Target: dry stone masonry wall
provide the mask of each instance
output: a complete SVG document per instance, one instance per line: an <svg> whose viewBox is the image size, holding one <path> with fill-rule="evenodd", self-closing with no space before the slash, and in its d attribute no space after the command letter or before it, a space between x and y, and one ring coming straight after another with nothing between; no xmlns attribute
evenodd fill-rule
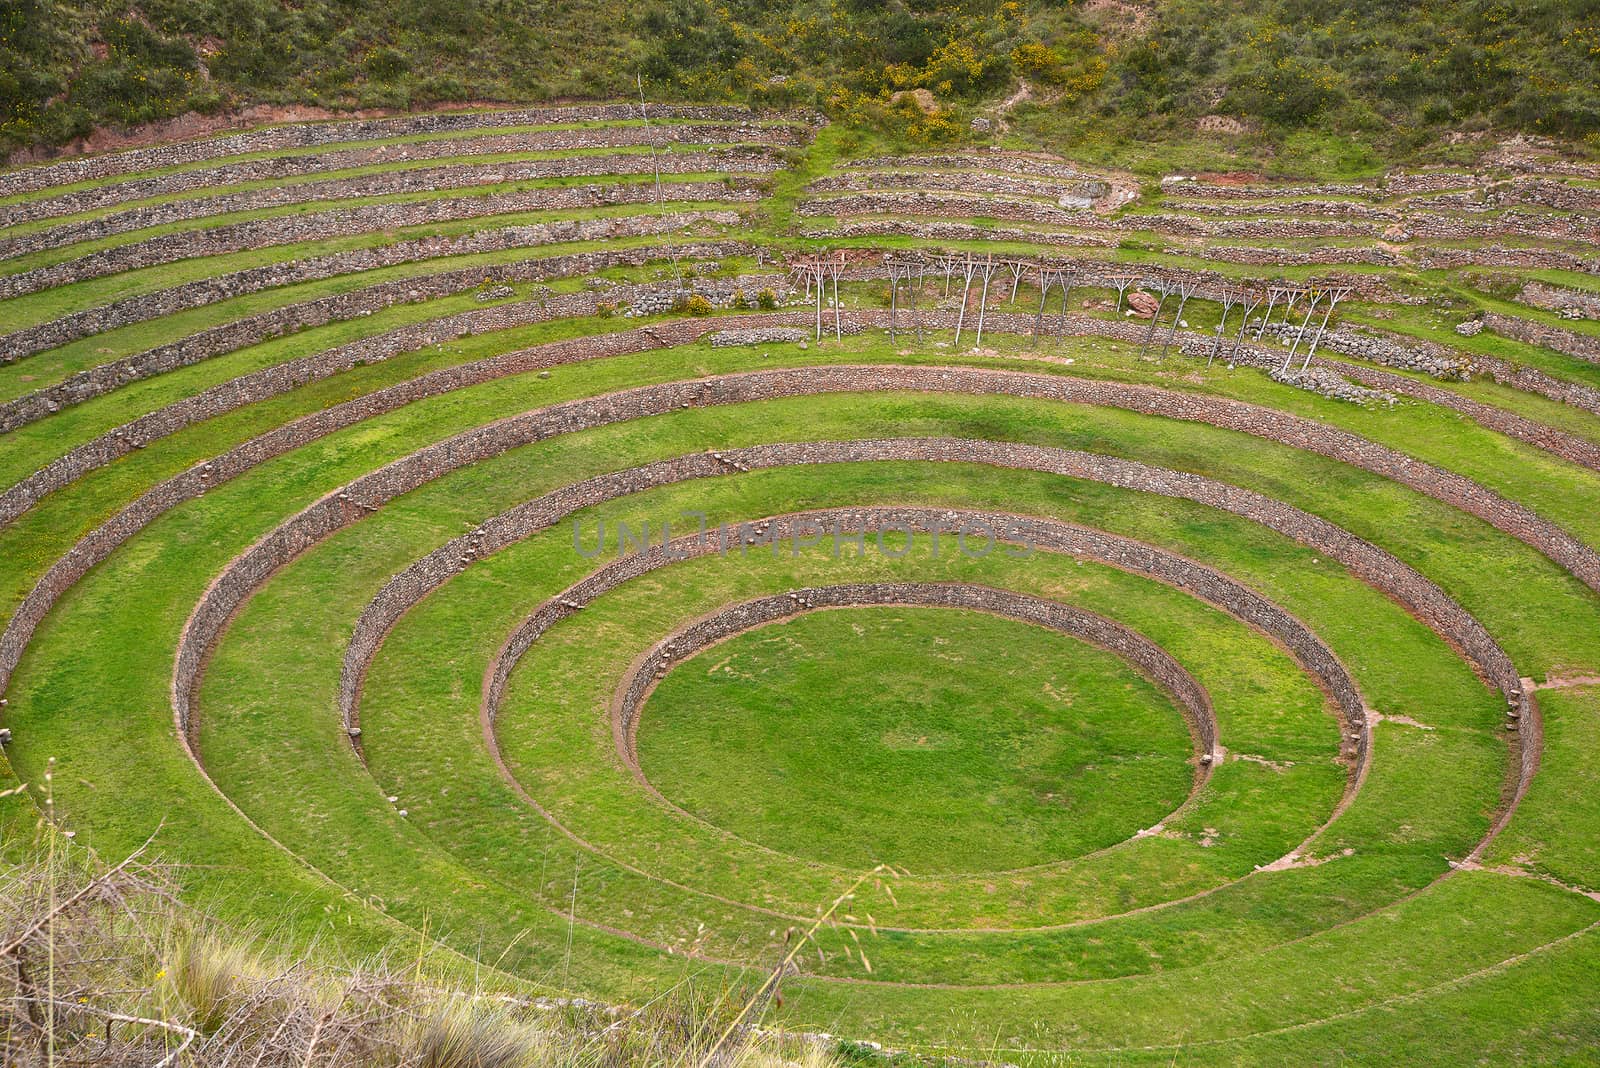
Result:
<svg viewBox="0 0 1600 1068"><path fill-rule="evenodd" d="M1564 329L1494 312L1485 312L1482 318L1483 324L1496 333L1509 338L1545 348L1592 363L1600 363L1600 336Z"/></svg>
<svg viewBox="0 0 1600 1068"><path fill-rule="evenodd" d="M998 174L1016 174L1027 178L1086 183L1085 191L1096 197L1105 195L1110 188L1102 178L1064 161L1057 161L1019 153L991 152L977 152L969 154L934 154L860 158L843 161L839 167L853 170L899 170L907 168L950 170L960 172L982 172L972 180L981 182L985 176Z"/></svg>
<svg viewBox="0 0 1600 1068"><path fill-rule="evenodd" d="M836 174L815 180L806 187L811 194L894 189L916 189L973 192L978 185L987 193L1048 199L1065 207L1088 207L1103 190L1103 184L1044 180L1000 174L985 174L980 179L969 173L873 171Z"/></svg>
<svg viewBox="0 0 1600 1068"><path fill-rule="evenodd" d="M830 227L809 226L803 230L804 236L822 239L913 236L936 241L1008 241L1021 243L1110 248L1118 243L1113 237L1090 233L1034 230L1017 227L983 226L961 222L884 219L851 219Z"/></svg>
<svg viewBox="0 0 1600 1068"><path fill-rule="evenodd" d="M388 465L317 504L250 552L252 557L310 543L400 492L406 492L448 470L557 433L694 406L844 391L926 390L1008 395L1097 404L1224 425L1317 452L1332 453L1369 470L1404 468L1402 482L1463 509L1505 523L1524 522L1520 535L1561 562L1560 534L1537 518L1460 477L1399 456L1362 439L1290 416L1216 398L1189 397L1147 387L1000 372L892 367L833 367L754 373L652 387L554 407L481 427ZM1308 514L1261 496L1194 476L1107 457L1012 444L900 442L884 458L948 459L1050 471L1193 500L1245 515L1328 552L1438 626L1493 679L1516 678L1497 646L1439 591L1391 556ZM7 677L42 614L82 573L155 516L263 460L320 436L335 426L397 405L379 392L289 425L160 485L75 546L31 592L0 642L0 671ZM606 339L583 339L587 348L617 351L642 339L614 335ZM778 445L787 463L828 462L805 459L817 445ZM586 358L568 350L579 343L558 343L539 354L546 362L555 357ZM437 373L469 381L485 374L482 367ZM1593 563L1574 559L1574 573L1583 578ZM265 575L278 565L263 563L244 572ZM219 628L231 606L214 619ZM415 383L393 388L414 393Z"/></svg>
<svg viewBox="0 0 1600 1068"><path fill-rule="evenodd" d="M656 158L637 154L530 160L385 172L353 178L275 186L206 198L190 198L132 209L102 218L61 225L0 241L0 258L8 258L151 227L219 215L335 200L427 193L550 178L623 176L701 173L771 174L779 164L771 155L748 151L670 153Z"/></svg>
<svg viewBox="0 0 1600 1068"><path fill-rule="evenodd" d="M1552 285L1536 280L1530 280L1524 284L1517 297L1520 302L1557 313L1566 318L1600 320L1600 292Z"/></svg>
<svg viewBox="0 0 1600 1068"><path fill-rule="evenodd" d="M125 202L180 193L211 190L245 183L286 180L360 168L496 155L523 155L561 151L560 143L573 140L572 136L547 132L488 136L419 143L388 143L364 148L240 161L196 170L185 170L67 192L52 197L0 206L0 219L4 225L107 208ZM675 156L689 153L672 150L677 145L696 151L700 145L724 143L718 139L747 129L720 127L694 127L693 139L685 128L676 132L681 139L659 147L631 126L610 128L603 139L596 131L584 136L596 143L580 147L589 152L633 147L637 151L593 157L619 161L654 158L666 170ZM711 151L778 160L778 142L789 143L778 127L749 127L747 135L736 138L736 148ZM587 156L523 160L550 168L549 177L558 177L562 168L582 168Z"/></svg>
<svg viewBox="0 0 1600 1068"><path fill-rule="evenodd" d="M0 174L0 197L61 185L224 158L230 156L343 143L457 133L479 129L524 127L591 122L637 122L641 116L636 105L613 104L566 107L531 108L496 112L433 113L386 119L320 123L303 123L263 128L226 136L125 151L30 167ZM751 125L755 115L747 108L731 106L655 106L649 108L652 120L673 120L650 128L669 137L675 124L683 122L736 123L741 129ZM588 131L560 131L581 137Z"/></svg>
<svg viewBox="0 0 1600 1068"><path fill-rule="evenodd" d="M678 201L753 202L763 194L759 183L734 179L724 181L663 183L659 190L653 183L619 183L550 188L480 196L378 204L254 220L208 229L169 234L86 254L69 261L0 277L0 300L50 288L197 257L214 256L298 243L373 234L408 227L530 212L579 210L605 206L649 204Z"/></svg>
<svg viewBox="0 0 1600 1068"><path fill-rule="evenodd" d="M396 303L410 303L468 291L482 284L483 269L468 269L441 275L405 280L279 309L212 329L168 345L81 373L60 384L0 405L0 432L9 431L71 405L103 395L127 384L308 327L364 315ZM610 296L601 292L549 298L430 320L311 355L300 360L317 378L472 334L508 329L556 318L593 315ZM543 280L612 267L642 264L669 256L724 255L739 251L742 246L728 245L654 247L533 260L496 268L492 276L500 282ZM715 306L726 306L740 287L783 286L786 280L774 275L744 279L695 281L690 291L706 294ZM665 290L669 307L681 289L676 282L617 287L629 299L646 302ZM246 376L226 384L240 396L255 396ZM129 428L128 433L147 441L137 429Z"/></svg>
<svg viewBox="0 0 1600 1068"><path fill-rule="evenodd" d="M0 363L95 334L267 289L431 259L508 251L558 243L599 241L656 236L702 226L726 227L737 224L741 217L733 211L680 211L593 219L565 220L476 231L456 237L429 237L274 264L213 277L75 313L0 337Z"/></svg>

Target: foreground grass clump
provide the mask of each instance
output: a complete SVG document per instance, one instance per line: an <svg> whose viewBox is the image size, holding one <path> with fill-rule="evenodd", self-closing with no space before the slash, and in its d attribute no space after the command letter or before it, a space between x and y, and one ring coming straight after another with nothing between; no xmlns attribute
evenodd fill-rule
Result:
<svg viewBox="0 0 1600 1068"><path fill-rule="evenodd" d="M714 1063L732 1068L829 1068L842 1062L822 1045L758 1031L751 1024L768 1000L766 987L708 990L688 980L639 1009L619 1009L571 998L539 997L488 968L461 968L398 951L350 964L274 955L266 930L229 931L178 902L177 870L152 861L144 848L109 866L52 829L0 862L0 1060L7 1065L301 1066L386 1068L647 1068Z"/></svg>

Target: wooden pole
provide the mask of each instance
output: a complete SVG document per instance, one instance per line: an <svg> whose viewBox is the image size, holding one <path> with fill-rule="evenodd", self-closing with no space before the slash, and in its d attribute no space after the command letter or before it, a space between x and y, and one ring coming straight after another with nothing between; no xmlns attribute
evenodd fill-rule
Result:
<svg viewBox="0 0 1600 1068"><path fill-rule="evenodd" d="M1295 353L1295 349L1298 345L1299 337L1304 334L1317 305L1322 296L1314 290L1311 290L1311 301L1303 321L1282 367L1279 371L1279 375L1287 372Z"/></svg>
<svg viewBox="0 0 1600 1068"><path fill-rule="evenodd" d="M820 266L814 264L811 269L816 273L815 288L816 312L816 328L815 335L816 339L820 344L824 295L825 287Z"/></svg>
<svg viewBox="0 0 1600 1068"><path fill-rule="evenodd" d="M841 317L842 311L839 300L839 292L838 287L839 277L843 270L843 253L841 253L839 266L829 265L833 283L833 302L836 336L836 341L842 340L842 328Z"/></svg>
<svg viewBox="0 0 1600 1068"><path fill-rule="evenodd" d="M1207 367L1211 366L1220 349L1226 330L1227 319L1233 305L1236 301L1236 297L1230 289L1224 288L1222 292L1222 298L1223 312L1221 320L1216 328L1214 343L1208 356Z"/></svg>
<svg viewBox="0 0 1600 1068"><path fill-rule="evenodd" d="M649 141L654 173L655 199L658 204L662 198L661 180L657 152L656 140L653 129L649 129L650 125L646 109L645 98L642 86L642 74L636 75L640 96L641 118L650 133Z"/></svg>
<svg viewBox="0 0 1600 1068"><path fill-rule="evenodd" d="M1247 294L1242 300L1242 316L1240 326L1229 354L1230 361L1235 357L1241 346L1243 337L1248 327L1249 317L1262 302L1262 297L1257 293L1252 292Z"/></svg>
<svg viewBox="0 0 1600 1068"><path fill-rule="evenodd" d="M1167 348L1173 341L1187 300L1195 290L1197 284L1180 282L1178 286L1180 298L1180 304L1175 312L1170 331L1162 346L1161 354L1163 357Z"/></svg>
<svg viewBox="0 0 1600 1068"><path fill-rule="evenodd" d="M889 329L892 345L896 340L896 316L899 279L897 268L890 267L891 291L891 300L889 324Z"/></svg>
<svg viewBox="0 0 1600 1068"><path fill-rule="evenodd" d="M1166 298L1169 294L1169 284L1162 280L1158 285L1160 295L1157 308L1151 318L1150 324L1140 350L1140 357L1144 355L1155 333L1162 307Z"/></svg>
<svg viewBox="0 0 1600 1068"><path fill-rule="evenodd" d="M1040 304L1033 332L1033 340L1037 342L1041 327L1051 280L1051 274L1041 261L1038 266L1039 274Z"/></svg>
<svg viewBox="0 0 1600 1068"><path fill-rule="evenodd" d="M1267 308L1254 340L1259 343L1262 339L1265 328L1270 318L1280 291L1277 287L1269 287Z"/></svg>
<svg viewBox="0 0 1600 1068"><path fill-rule="evenodd" d="M1330 291L1328 308L1316 334L1308 350L1302 371L1308 368L1337 303L1349 295L1351 289L1339 289Z"/></svg>
<svg viewBox="0 0 1600 1068"><path fill-rule="evenodd" d="M990 279L994 269L991 257L981 269L983 278L976 334L975 347L981 348L981 343L986 311L986 302Z"/></svg>
<svg viewBox="0 0 1600 1068"><path fill-rule="evenodd" d="M955 345L959 347L960 339L963 326L965 313L968 304L971 283L975 268L970 253L965 266L965 282L959 311L955 337Z"/></svg>
<svg viewBox="0 0 1600 1068"><path fill-rule="evenodd" d="M919 347L923 342L922 324L916 304L916 294L918 289L922 288L927 264L919 263L917 267L917 278L915 287L910 286L909 268L908 272L908 286L910 301L910 313L914 323Z"/></svg>

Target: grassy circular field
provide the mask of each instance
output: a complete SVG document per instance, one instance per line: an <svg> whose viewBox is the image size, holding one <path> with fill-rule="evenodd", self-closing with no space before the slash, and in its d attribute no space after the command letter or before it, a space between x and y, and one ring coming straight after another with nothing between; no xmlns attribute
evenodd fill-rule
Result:
<svg viewBox="0 0 1600 1068"><path fill-rule="evenodd" d="M1156 686L1110 653L1041 627L964 610L884 607L826 610L736 636L678 664L657 686L643 710L638 743L642 771L667 799L714 825L788 855L859 869L882 863L917 873L998 871L1053 862L1109 846L1159 822L1187 797L1193 780L1192 746L1183 718Z"/></svg>

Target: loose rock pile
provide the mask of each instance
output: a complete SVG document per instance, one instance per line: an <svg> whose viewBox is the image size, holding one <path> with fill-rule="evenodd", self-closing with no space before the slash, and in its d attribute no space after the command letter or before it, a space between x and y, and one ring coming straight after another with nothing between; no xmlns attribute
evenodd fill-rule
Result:
<svg viewBox="0 0 1600 1068"><path fill-rule="evenodd" d="M788 344L807 341L812 335L806 329L790 327L761 328L721 330L711 334L710 344L714 347L727 347L769 344Z"/></svg>

